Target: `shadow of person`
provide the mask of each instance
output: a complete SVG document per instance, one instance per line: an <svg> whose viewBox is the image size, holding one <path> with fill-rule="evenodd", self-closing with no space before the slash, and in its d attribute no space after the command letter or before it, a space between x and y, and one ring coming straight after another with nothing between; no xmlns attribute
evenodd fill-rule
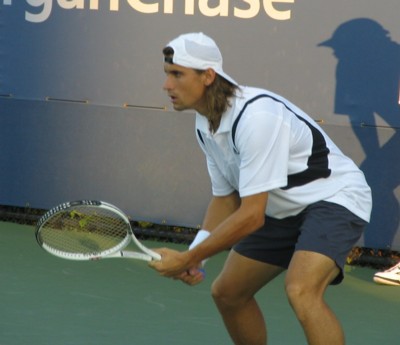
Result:
<svg viewBox="0 0 400 345"><path fill-rule="evenodd" d="M317 46L332 48L338 61L336 69L335 113L349 116L351 126L363 149L366 157L361 166L372 189L373 200L374 204L370 223L364 235L364 246L374 248L389 249L392 245L394 237L399 226L399 203L394 192L400 183L400 162L398 158L400 147L400 138L399 134L400 124L399 88L400 68L400 45L391 40L389 32L375 21L367 18L357 18L341 24L335 31L332 37ZM387 141L382 144L379 139L383 136ZM385 121L377 123L377 118L381 118Z"/></svg>

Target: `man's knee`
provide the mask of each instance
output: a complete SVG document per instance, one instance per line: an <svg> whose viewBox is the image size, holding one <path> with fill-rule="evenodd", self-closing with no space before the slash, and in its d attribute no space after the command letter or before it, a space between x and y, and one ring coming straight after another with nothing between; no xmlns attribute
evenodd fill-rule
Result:
<svg viewBox="0 0 400 345"><path fill-rule="evenodd" d="M285 281L285 289L288 300L292 307L296 309L302 306L306 308L320 300L322 294L319 290L303 281Z"/></svg>
<svg viewBox="0 0 400 345"><path fill-rule="evenodd" d="M213 283L211 289L211 294L216 304L220 306L233 307L242 303L245 298L235 287L234 284L231 284L221 279L216 279Z"/></svg>
<svg viewBox="0 0 400 345"><path fill-rule="evenodd" d="M232 302L230 302L233 298L230 293L230 288L219 279L217 278L213 283L211 287L211 293L212 297L217 304L229 304Z"/></svg>

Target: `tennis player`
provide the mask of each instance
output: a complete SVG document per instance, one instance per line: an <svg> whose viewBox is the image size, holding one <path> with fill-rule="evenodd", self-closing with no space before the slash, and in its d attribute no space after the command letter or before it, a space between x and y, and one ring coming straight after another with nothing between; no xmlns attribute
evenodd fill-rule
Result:
<svg viewBox="0 0 400 345"><path fill-rule="evenodd" d="M221 251L232 248L221 273L212 285L212 295L234 343L246 345L265 345L267 341L266 324L254 296L260 289L286 270L285 289L289 301L304 331L310 345L344 345L344 336L341 325L324 299L324 294L329 284L339 284L343 278L343 269L348 253L361 235L369 219L371 210L371 192L363 174L350 158L345 156L320 127L306 113L284 98L267 90L240 85L223 70L221 53L214 40L202 33L188 33L173 39L163 50L166 79L163 86L175 110L196 110L196 133L199 144L205 155L212 184L212 196L200 231L187 251L179 252L163 248L157 250L162 256L161 261L150 263L161 275L181 280L194 286L204 278L198 268L208 258Z"/></svg>

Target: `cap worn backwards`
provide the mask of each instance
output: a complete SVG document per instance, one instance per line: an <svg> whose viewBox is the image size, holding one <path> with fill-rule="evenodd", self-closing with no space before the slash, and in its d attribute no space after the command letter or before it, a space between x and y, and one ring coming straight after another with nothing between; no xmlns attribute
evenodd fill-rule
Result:
<svg viewBox="0 0 400 345"><path fill-rule="evenodd" d="M238 85L237 82L223 71L223 60L221 52L213 39L200 32L201 33L189 33L181 35L166 45L174 50L174 54L172 60L167 58L164 60L167 62L179 65L184 67L203 70L210 68L214 70L218 74L233 84Z"/></svg>

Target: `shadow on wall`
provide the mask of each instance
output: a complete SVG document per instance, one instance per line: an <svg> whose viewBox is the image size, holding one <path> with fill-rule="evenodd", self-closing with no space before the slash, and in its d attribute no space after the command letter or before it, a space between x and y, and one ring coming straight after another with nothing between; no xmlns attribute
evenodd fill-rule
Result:
<svg viewBox="0 0 400 345"><path fill-rule="evenodd" d="M395 195L395 189L400 185L400 161L399 157L400 145L400 118L399 89L400 67L400 45L390 39L390 33L375 21L365 18L359 18L344 23L337 28L330 39L318 45L332 48L337 59L336 75L335 114L349 116L352 128L362 147L366 157L361 166L372 189L374 203L371 222L366 231L364 239L364 247L388 249L392 246L394 237L399 226L399 203ZM382 118L394 133L384 144L380 144L378 131L383 124L377 123L377 119Z"/></svg>

